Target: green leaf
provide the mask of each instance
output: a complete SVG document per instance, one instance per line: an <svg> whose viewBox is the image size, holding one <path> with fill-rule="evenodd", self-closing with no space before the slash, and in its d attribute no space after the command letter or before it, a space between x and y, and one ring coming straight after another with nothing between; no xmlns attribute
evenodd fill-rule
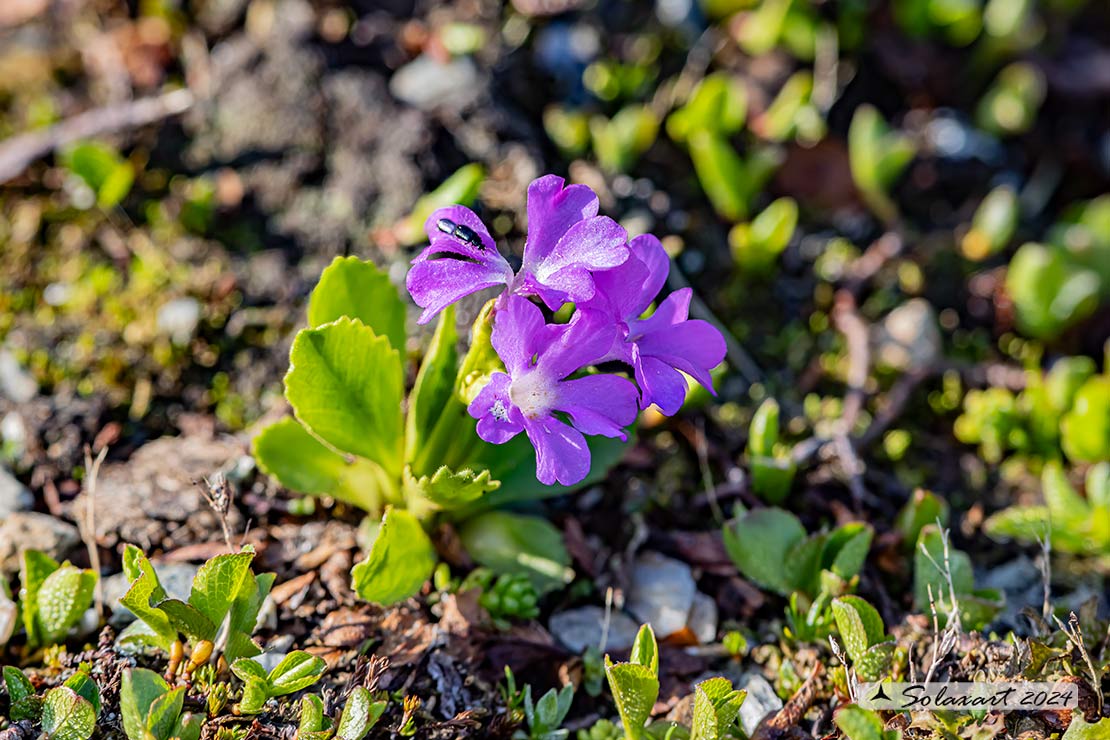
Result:
<svg viewBox="0 0 1110 740"><path fill-rule="evenodd" d="M743 84L740 80L722 72L716 72L705 77L694 89L685 105L668 117L666 125L668 135L676 142L685 142L694 131L708 131L727 137L742 129L747 111L747 94Z"/></svg>
<svg viewBox="0 0 1110 740"><path fill-rule="evenodd" d="M459 529L460 539L470 555L476 562L489 568L498 574L522 574L528 577L538 591L542 593L569 583L574 576L569 567L570 559L559 530L542 518L501 511L494 511L479 515L466 521Z"/></svg>
<svg viewBox="0 0 1110 740"><path fill-rule="evenodd" d="M845 580L850 580L860 572L870 548L873 532L870 525L855 522L843 525L829 534L822 552L822 567L828 569Z"/></svg>
<svg viewBox="0 0 1110 740"><path fill-rule="evenodd" d="M343 710L336 732L336 740L362 740L375 725L383 714L387 706L387 702L383 701L374 702L369 691L362 687L355 687L352 691Z"/></svg>
<svg viewBox="0 0 1110 740"><path fill-rule="evenodd" d="M276 478L285 488L302 493L333 497L369 512L381 511L388 486L384 481L388 476L377 463L360 458L347 458L323 444L303 427L296 419L287 417L263 429L254 439L252 444L254 457L263 471Z"/></svg>
<svg viewBox="0 0 1110 740"><path fill-rule="evenodd" d="M400 477L403 446L401 403L403 399L403 373L399 355L386 338L377 336L374 331L357 320L342 318L332 323L299 332L293 344L290 357L291 367L285 378L286 396L299 420L319 438L341 451L362 456L379 464L388 472Z"/></svg>
<svg viewBox="0 0 1110 740"><path fill-rule="evenodd" d="M643 153L647 151L657 138L659 121L649 105L628 105L621 109L610 119L597 115L590 118L590 130L593 141L594 153L602 169L610 173L627 172L636 162Z"/></svg>
<svg viewBox="0 0 1110 740"><path fill-rule="evenodd" d="M157 699L171 691L169 686L156 672L142 668L124 669L119 698L123 726L126 735L133 740L143 740L147 717L150 707Z"/></svg>
<svg viewBox="0 0 1110 740"><path fill-rule="evenodd" d="M78 670L62 684L71 689L88 702L92 707L95 714L99 714L101 707L101 702L99 688L96 682L83 670Z"/></svg>
<svg viewBox="0 0 1110 740"><path fill-rule="evenodd" d="M94 590L97 578L93 571L80 569L67 563L50 574L43 580L37 595L37 620L40 639L46 644L54 644L62 642L92 603Z"/></svg>
<svg viewBox="0 0 1110 740"><path fill-rule="evenodd" d="M719 215L728 221L738 221L748 217L750 188L744 184L744 162L726 139L709 131L700 130L693 133L688 140L689 150L701 187Z"/></svg>
<svg viewBox="0 0 1110 740"><path fill-rule="evenodd" d="M360 597L364 600L383 605L393 604L414 595L430 577L437 561L434 547L418 521L410 512L391 507L386 510L379 530L367 559L355 565L352 571L352 585Z"/></svg>
<svg viewBox="0 0 1110 740"><path fill-rule="evenodd" d="M323 702L320 697L313 694L307 694L301 698L301 708L298 729L298 734L321 732L328 728L325 722ZM356 687L356 690L362 689L362 687Z"/></svg>
<svg viewBox="0 0 1110 740"><path fill-rule="evenodd" d="M237 553L222 554L208 560L199 570L193 581L189 599L189 603L208 619L217 629L221 626L242 586L245 579L250 578L250 566L255 554L249 547ZM202 639L214 639L213 635Z"/></svg>
<svg viewBox="0 0 1110 740"><path fill-rule="evenodd" d="M860 661L870 647L883 641L885 637L885 628L880 615L868 602L857 596L843 596L833 600L831 605L835 621L849 657L856 662Z"/></svg>
<svg viewBox="0 0 1110 740"><path fill-rule="evenodd" d="M834 722L848 740L883 740L883 723L877 714L854 704L850 704L839 709L834 716Z"/></svg>
<svg viewBox="0 0 1110 740"><path fill-rule="evenodd" d="M224 650L224 657L230 664L241 657L251 657L260 654L261 650L251 639L250 635L254 630L262 606L271 589L276 576L271 573L255 576L249 571L231 605L227 645Z"/></svg>
<svg viewBox="0 0 1110 740"><path fill-rule="evenodd" d="M288 654L270 673L268 677L268 684L271 696L279 696L293 693L309 686L319 680L326 668L326 664L323 659L301 650L297 650Z"/></svg>
<svg viewBox="0 0 1110 740"><path fill-rule="evenodd" d="M406 310L397 289L389 279L388 274L369 261L363 261L355 257L336 257L322 273L319 281L310 298L308 309L308 324L311 329L344 317L358 320L380 337L386 337L393 348L404 355L407 335L405 329Z"/></svg>
<svg viewBox="0 0 1110 740"><path fill-rule="evenodd" d="M1042 472L1042 491L1054 526L1059 524L1062 528L1081 527L1090 519L1090 508L1084 498L1077 493L1070 483L1062 466L1058 461L1053 460L1046 463Z"/></svg>
<svg viewBox="0 0 1110 740"><path fill-rule="evenodd" d="M773 399L767 398L759 407L753 417L749 428L748 451L751 456L773 457L779 438L779 404Z"/></svg>
<svg viewBox="0 0 1110 740"><path fill-rule="evenodd" d="M204 716L199 714L185 713L179 717L171 736L175 740L200 740L204 724Z"/></svg>
<svg viewBox="0 0 1110 740"><path fill-rule="evenodd" d="M450 510L456 509L467 503L475 501L488 492L496 490L500 487L500 481L492 480L488 470L474 471L470 469L464 469L456 472L442 465L433 475L414 478L410 470L406 468L403 485L406 498L410 503L409 508L418 510L423 505L430 504L439 509Z"/></svg>
<svg viewBox="0 0 1110 740"><path fill-rule="evenodd" d="M60 156L62 164L81 179L97 196L98 205L102 208L110 208L122 200L130 191L134 178L134 171L130 163L124 159L112 148L102 143L89 141L75 144L65 149Z"/></svg>
<svg viewBox="0 0 1110 740"><path fill-rule="evenodd" d="M890 187L917 153L910 139L899 132L892 131L874 106L866 104L857 108L849 128L849 164L855 182L868 204L879 217L886 221L892 221L897 215L896 207L886 194Z"/></svg>
<svg viewBox="0 0 1110 740"><path fill-rule="evenodd" d="M246 683L255 682L266 682L268 678L266 671L258 662L250 658L242 658L237 660L231 665L231 669L234 674Z"/></svg>
<svg viewBox="0 0 1110 740"><path fill-rule="evenodd" d="M215 640L220 625L213 622L198 609L189 603L176 599L166 599L155 605L166 615L175 632L183 633L193 640Z"/></svg>
<svg viewBox="0 0 1110 740"><path fill-rule="evenodd" d="M269 698L267 691L267 687L264 681L249 680L244 684L242 696L238 706L241 713L246 714L256 714L261 712L266 702Z"/></svg>
<svg viewBox="0 0 1110 740"><path fill-rule="evenodd" d="M25 550L21 563L21 587L19 596L22 607L22 618L30 646L37 646L43 644L44 640L38 618L38 594L45 579L60 567L59 563L45 553L35 550Z"/></svg>
<svg viewBox="0 0 1110 740"><path fill-rule="evenodd" d="M1079 462L1095 462L1110 459L1110 376L1099 376L1088 380L1075 394L1074 404L1062 420L1061 427L1063 448L1069 459Z"/></svg>
<svg viewBox="0 0 1110 740"><path fill-rule="evenodd" d="M766 508L752 511L726 525L723 530L724 544L730 557L744 576L764 587L787 597L794 589L796 582L791 573L812 571L811 562L814 554L798 551L791 560L791 551L806 541L806 532L800 521L787 511L776 508Z"/></svg>
<svg viewBox="0 0 1110 740"><path fill-rule="evenodd" d="M729 240L733 256L740 267L749 273L764 274L773 267L777 258L787 247L795 231L798 218L798 210L796 202L790 198L780 198L772 203L754 218L750 224L738 224L730 231Z"/></svg>
<svg viewBox="0 0 1110 740"><path fill-rule="evenodd" d="M145 727L156 738L160 740L170 740L173 731L176 726L183 707L185 688L183 686L172 690L156 698L151 704L146 714Z"/></svg>
<svg viewBox="0 0 1110 740"><path fill-rule="evenodd" d="M1080 714L1076 713L1061 740L1104 740L1110 736L1110 718L1103 718L1092 724L1086 722Z"/></svg>
<svg viewBox="0 0 1110 740"><path fill-rule="evenodd" d="M894 654L896 646L894 642L884 642L871 646L855 663L855 669L860 679L864 681L876 681L889 676L892 667Z"/></svg>
<svg viewBox="0 0 1110 740"><path fill-rule="evenodd" d="M166 594L159 582L152 565L139 549L129 544L125 550L123 562L124 571L131 583L127 593L118 601L135 615L141 621L131 625L121 634L121 638L126 634L136 634L135 626L140 623L149 628L143 637L145 642L155 645L163 650L168 651L178 635L167 614L161 609L151 604L166 600Z"/></svg>
<svg viewBox="0 0 1110 740"><path fill-rule="evenodd" d="M927 525L939 522L943 526L947 525L949 517L949 507L945 500L924 489L917 489L898 514L895 521L895 527L902 536L904 548L909 551L914 547L918 539L921 529Z"/></svg>
<svg viewBox="0 0 1110 740"><path fill-rule="evenodd" d="M727 734L739 715L740 708L746 696L746 691L734 690L731 681L722 677L714 677L701 682L695 686L693 717L690 734L690 740L719 740L732 736Z"/></svg>
<svg viewBox="0 0 1110 740"><path fill-rule="evenodd" d="M605 669L611 691L628 740L640 740L644 738L644 726L649 717L659 692L659 681L655 674L646 666L629 663L613 664L606 655Z"/></svg>
<svg viewBox="0 0 1110 740"><path fill-rule="evenodd" d="M60 686L48 691L43 702L41 722L43 731L53 740L87 740L95 730L96 714L92 705L69 687Z"/></svg>
<svg viewBox="0 0 1110 740"><path fill-rule="evenodd" d="M412 461L415 474L421 476L429 473L437 461L427 461L418 456L432 434L435 424L452 395L458 369L457 335L455 307L451 305L440 313L436 329L429 347L425 354L409 398L409 407L406 419L405 442L406 448L405 459Z"/></svg>
<svg viewBox="0 0 1110 740"><path fill-rule="evenodd" d="M26 697L35 695L35 691L33 685L21 670L13 666L3 666L3 675L5 684L11 703L18 702Z"/></svg>
<svg viewBox="0 0 1110 740"><path fill-rule="evenodd" d="M649 669L653 675L658 675L659 661L659 652L656 638L653 629L650 624L645 623L640 627L631 650L629 662L635 665L643 666Z"/></svg>
<svg viewBox="0 0 1110 740"><path fill-rule="evenodd" d="M1099 302L1101 281L1097 273L1074 262L1064 250L1028 242L1019 248L1011 260L1006 275L1005 290L1013 301L1018 325L1024 333L1039 339L1051 339L1068 327L1093 313Z"/></svg>
<svg viewBox="0 0 1110 740"><path fill-rule="evenodd" d="M922 613L929 613L929 590L930 586L939 612L947 616L952 610L950 590L944 574L945 562L943 542L940 530L933 524L922 529L915 555L914 568L914 590L915 608ZM974 590L974 578L969 555L950 546L948 561L952 583L960 609L960 616L966 629L981 629L1001 607L1001 596L995 592L979 591Z"/></svg>

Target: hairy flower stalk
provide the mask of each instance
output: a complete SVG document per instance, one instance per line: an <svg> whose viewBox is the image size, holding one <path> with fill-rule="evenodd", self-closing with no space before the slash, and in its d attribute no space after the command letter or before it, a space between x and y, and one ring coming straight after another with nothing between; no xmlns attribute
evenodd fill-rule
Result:
<svg viewBox="0 0 1110 740"><path fill-rule="evenodd" d="M537 453L537 477L542 483L572 485L583 480L591 468L587 434L624 439L639 410L654 404L665 414L676 414L686 397L686 375L713 391L710 371L725 358L725 343L719 332L706 322L688 319L691 290L683 289L668 296L649 317L644 315L665 283L671 263L658 239L647 234L631 240L614 220L598 215L598 198L587 186L564 186L564 180L550 174L534 181L528 188L528 228L521 269L515 273L478 217L466 207L453 206L435 211L424 225L431 244L414 260L406 282L415 302L424 309L420 322L425 323L457 300L485 288L504 285L493 312L492 345L506 372L495 372L466 409L477 422L477 435L487 443L502 444L524 431ZM550 311L572 302L577 308L568 324L549 324L531 297L538 298ZM619 374L594 372L590 369L609 361L629 365L636 384Z"/></svg>

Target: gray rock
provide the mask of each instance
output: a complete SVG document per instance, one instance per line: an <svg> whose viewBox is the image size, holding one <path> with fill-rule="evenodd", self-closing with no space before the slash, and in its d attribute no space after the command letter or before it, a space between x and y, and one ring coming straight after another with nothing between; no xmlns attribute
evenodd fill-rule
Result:
<svg viewBox="0 0 1110 740"><path fill-rule="evenodd" d="M653 552L645 552L638 557L632 568L628 597L626 608L641 623L650 623L656 633L661 639L686 627L697 590L689 565Z"/></svg>
<svg viewBox="0 0 1110 740"><path fill-rule="evenodd" d="M891 311L873 330L872 342L877 362L881 365L901 371L924 370L934 364L942 355L942 340L935 311L927 300L915 297Z"/></svg>
<svg viewBox="0 0 1110 740"><path fill-rule="evenodd" d="M175 344L183 345L188 343L195 334L200 318L201 308L199 303L195 298L185 297L172 300L162 305L157 312L157 326L160 331L168 335Z"/></svg>
<svg viewBox="0 0 1110 740"><path fill-rule="evenodd" d="M701 645L705 645L715 641L718 623L718 608L714 599L698 591L694 597L693 605L688 616L688 627Z"/></svg>
<svg viewBox="0 0 1110 740"><path fill-rule="evenodd" d="M783 708L783 703L774 690L770 683L761 675L757 673L748 673L743 676L741 681L737 682L736 688L746 690L748 694L740 709L741 723L746 734L750 736L764 717Z"/></svg>
<svg viewBox="0 0 1110 740"><path fill-rule="evenodd" d="M598 606L586 606L558 613L552 616L549 622L549 630L561 644L573 653L580 654L590 647L600 647L604 650L620 651L630 648L634 642L639 627L628 615L616 610L611 612L605 644L602 644L605 616L605 609Z"/></svg>
<svg viewBox="0 0 1110 740"><path fill-rule="evenodd" d="M56 559L63 560L70 550L80 542L79 532L76 527L50 515L32 512L16 512L6 517L0 524L0 574L9 575L19 572L21 555L24 550L35 549L42 551Z"/></svg>
<svg viewBox="0 0 1110 740"><path fill-rule="evenodd" d="M161 584L171 598L187 600L190 594L192 582L200 566L187 563L154 564L155 571ZM103 584L105 602L109 605L112 611L110 621L113 626L118 627L134 622L135 616L128 609L119 603L119 599L126 594L129 584L125 574L119 573L104 579Z"/></svg>
<svg viewBox="0 0 1110 740"><path fill-rule="evenodd" d="M5 587L0 586L0 647L4 646L14 633L18 622L18 610L16 604L7 593Z"/></svg>
<svg viewBox="0 0 1110 740"><path fill-rule="evenodd" d="M390 80L389 90L398 99L423 110L432 110L443 106L460 110L475 100L481 91L478 69L469 57L459 57L445 63L423 54L397 71Z"/></svg>
<svg viewBox="0 0 1110 740"><path fill-rule="evenodd" d="M264 670L268 673L282 661L289 654L284 652L268 651L255 656L251 659L263 667Z"/></svg>
<svg viewBox="0 0 1110 740"><path fill-rule="evenodd" d="M0 521L4 520L11 514L29 509L33 506L33 497L30 491L5 469L0 466Z"/></svg>
<svg viewBox="0 0 1110 740"><path fill-rule="evenodd" d="M17 459L26 453L28 434L27 427L22 415L15 411L10 411L0 421L0 433L4 446L10 450L13 459Z"/></svg>
<svg viewBox="0 0 1110 740"><path fill-rule="evenodd" d="M38 392L38 383L29 372L21 366L13 354L8 349L0 349L0 393L16 403L25 403L31 400Z"/></svg>

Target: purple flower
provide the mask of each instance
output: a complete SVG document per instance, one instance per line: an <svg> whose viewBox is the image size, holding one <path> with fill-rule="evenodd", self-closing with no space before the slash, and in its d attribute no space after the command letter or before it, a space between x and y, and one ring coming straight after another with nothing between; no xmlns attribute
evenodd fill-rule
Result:
<svg viewBox="0 0 1110 740"><path fill-rule="evenodd" d="M584 479L590 468L590 453L583 434L595 434L625 439L624 427L632 423L637 415L637 392L632 382L612 374L598 374L567 380L575 372L600 360L616 341L617 328L607 316L593 311L578 311L568 325L547 325L539 307L519 296L506 296L495 315L492 342L508 373L496 372L468 407L469 414L478 420L477 432L484 441L500 445L524 431L537 452L537 477L542 483L571 485Z"/></svg>
<svg viewBox="0 0 1110 740"><path fill-rule="evenodd" d="M452 206L436 210L424 224L431 244L413 260L406 282L409 291L423 311L418 323L426 323L448 305L470 294L495 285L505 285L509 294L538 296L553 311L567 301L582 302L595 297L595 273L620 266L630 258L626 232L612 219L598 215L598 197L585 185L564 186L564 179L548 174L529 184L527 204L528 229L521 270L516 274L497 248L487 229L472 211L462 206Z"/></svg>
<svg viewBox="0 0 1110 740"><path fill-rule="evenodd" d="M688 287L671 293L649 318L640 319L666 281L670 266L669 259L659 240L650 235L641 235L631 241L632 258L618 268L596 275L596 297L582 307L587 310L605 311L619 327L618 337L605 359L619 360L631 365L641 392L640 407L645 408L654 402L666 416L676 414L685 399L687 383L680 371L692 377L713 393L710 371L725 358L726 345L719 331L705 321L687 319L692 292Z"/></svg>

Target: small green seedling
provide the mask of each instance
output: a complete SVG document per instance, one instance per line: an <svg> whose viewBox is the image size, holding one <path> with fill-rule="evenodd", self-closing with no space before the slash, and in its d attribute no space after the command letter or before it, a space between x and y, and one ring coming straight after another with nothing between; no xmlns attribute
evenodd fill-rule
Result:
<svg viewBox="0 0 1110 740"><path fill-rule="evenodd" d="M187 601L171 598L166 594L151 563L138 548L128 544L124 551L123 568L131 586L119 602L139 618L120 634L119 644L130 646L154 646L171 654L169 676L182 669L187 677L212 657L216 639L226 624L226 640L222 656L232 664L240 658L257 655L262 651L251 638L258 614L275 578L274 574L255 575L250 567L255 555L253 548L246 546L240 552L216 556L205 563L194 578ZM188 638L191 650L187 661L179 639L182 634Z"/></svg>
<svg viewBox="0 0 1110 740"><path fill-rule="evenodd" d="M249 658L241 658L232 664L231 669L244 683L243 695L237 709L243 714L256 714L262 711L266 702L273 698L294 693L310 686L320 679L326 668L325 660L304 651L298 650L290 653L267 674L259 663Z"/></svg>
<svg viewBox="0 0 1110 740"><path fill-rule="evenodd" d="M610 173L621 173L629 171L656 140L659 128L659 121L649 105L630 105L623 108L610 119L600 115L592 116L589 121L589 129L593 142L594 154L602 169Z"/></svg>
<svg viewBox="0 0 1110 740"><path fill-rule="evenodd" d="M952 547L948 541L947 532L934 525L929 525L920 530L914 562L914 606L920 613L929 614L934 606L938 614L947 621L957 615L963 628L973 630L983 629L1002 607L1002 594L993 590L975 588L972 566L968 555Z"/></svg>
<svg viewBox="0 0 1110 740"><path fill-rule="evenodd" d="M99 142L89 141L77 143L66 148L60 155L61 164L81 181L92 193L95 198L95 205L103 209L108 209L118 204L130 192L135 175L132 165L110 146ZM82 207L91 207L94 203L90 202Z"/></svg>
<svg viewBox="0 0 1110 740"><path fill-rule="evenodd" d="M693 716L689 736L690 740L722 740L733 736L731 731L739 716L740 709L746 697L747 691L733 689L731 681L722 677L712 677L695 685Z"/></svg>
<svg viewBox="0 0 1110 740"><path fill-rule="evenodd" d="M628 740L642 740L646 737L645 727L659 693L660 686L658 677L659 661L658 647L654 633L649 625L645 624L639 630L628 662L614 664L606 655L605 664L609 686Z"/></svg>
<svg viewBox="0 0 1110 740"><path fill-rule="evenodd" d="M865 681L875 681L888 674L892 666L895 643L887 636L881 616L868 602L858 596L848 595L834 599L831 605L837 628L848 656L851 660L858 676Z"/></svg>
<svg viewBox="0 0 1110 740"><path fill-rule="evenodd" d="M480 589L479 603L490 615L495 625L500 629L509 629L511 620L528 620L536 618L539 614L537 589L528 576L521 574L505 573L497 577L489 568L476 568L460 585L459 590L463 591L473 588Z"/></svg>
<svg viewBox="0 0 1110 740"><path fill-rule="evenodd" d="M850 704L838 710L834 716L834 722L848 740L901 740L902 734L900 730L884 730L883 722L877 713L854 704Z"/></svg>
<svg viewBox="0 0 1110 740"><path fill-rule="evenodd" d="M4 668L3 674L10 701L10 719L14 721L28 720L40 723L43 740L88 740L95 730L96 720L101 708L100 692L96 682L88 675L87 666L83 666L61 685L49 690L41 697L36 695L32 684L20 670L9 666Z"/></svg>
<svg viewBox="0 0 1110 740"><path fill-rule="evenodd" d="M337 726L324 713L323 701L317 696L310 694L302 697L300 719L297 734L298 740L328 740L333 737L339 740L362 740L376 724L384 713L387 706L387 701L374 701L370 692L363 687L355 687L348 698Z"/></svg>
<svg viewBox="0 0 1110 740"><path fill-rule="evenodd" d="M791 454L791 449L779 443L779 407L775 399L767 399L760 406L753 417L749 430L748 447L748 454L753 490L765 501L776 504L782 502L789 493L796 471L796 466Z"/></svg>
<svg viewBox="0 0 1110 740"><path fill-rule="evenodd" d="M560 690L552 689L542 696L538 702L533 703L531 685L525 685L523 697L523 708L528 730L517 730L513 736L514 740L566 740L570 731L561 728L573 700L574 688L573 684L567 684Z"/></svg>
<svg viewBox="0 0 1110 740"><path fill-rule="evenodd" d="M199 740L204 718L200 715L182 711L186 687L172 689L164 679L153 671L141 668L133 668L124 670L119 699L124 731L130 740Z"/></svg>
<svg viewBox="0 0 1110 740"><path fill-rule="evenodd" d="M1010 136L1022 134L1028 131L1036 121L1038 112L1045 98L1047 85L1044 73L1034 64L1027 62L1014 62L1002 68L994 82L981 99L976 110L976 123L982 129L1000 136Z"/></svg>
<svg viewBox="0 0 1110 740"><path fill-rule="evenodd" d="M1020 213L1017 193L1014 188L1008 185L1001 185L990 191L979 205L973 217L971 226L960 240L960 249L964 256L975 261L980 261L1005 249L1009 244L1016 230Z"/></svg>
<svg viewBox="0 0 1110 740"><path fill-rule="evenodd" d="M1110 555L1110 462L1101 462L1088 468L1085 484L1086 497L1079 494L1071 484L1061 464L1055 460L1046 464L1042 472L1042 489L1045 502L1044 506L1012 506L993 514L984 524L984 529L990 536L1001 539L1014 539L1027 543L1035 543L1048 538L1055 550L1080 555Z"/></svg>
<svg viewBox="0 0 1110 740"><path fill-rule="evenodd" d="M898 217L897 207L888 192L916 154L916 148L910 139L900 132L892 130L876 109L870 105L862 105L856 110L849 128L849 152L850 168L855 182L865 202L882 221L892 224Z"/></svg>
<svg viewBox="0 0 1110 740"><path fill-rule="evenodd" d="M28 644L32 648L57 644L64 641L92 603L97 576L92 570L82 570L68 563L60 564L45 553L33 550L26 550L22 558L20 599L23 625L27 634Z"/></svg>
<svg viewBox="0 0 1110 740"><path fill-rule="evenodd" d="M729 233L729 242L734 260L745 274L758 277L768 275L773 269L780 254L786 249L796 229L798 218L798 206L792 198L784 197L772 202L750 222L735 225Z"/></svg>

